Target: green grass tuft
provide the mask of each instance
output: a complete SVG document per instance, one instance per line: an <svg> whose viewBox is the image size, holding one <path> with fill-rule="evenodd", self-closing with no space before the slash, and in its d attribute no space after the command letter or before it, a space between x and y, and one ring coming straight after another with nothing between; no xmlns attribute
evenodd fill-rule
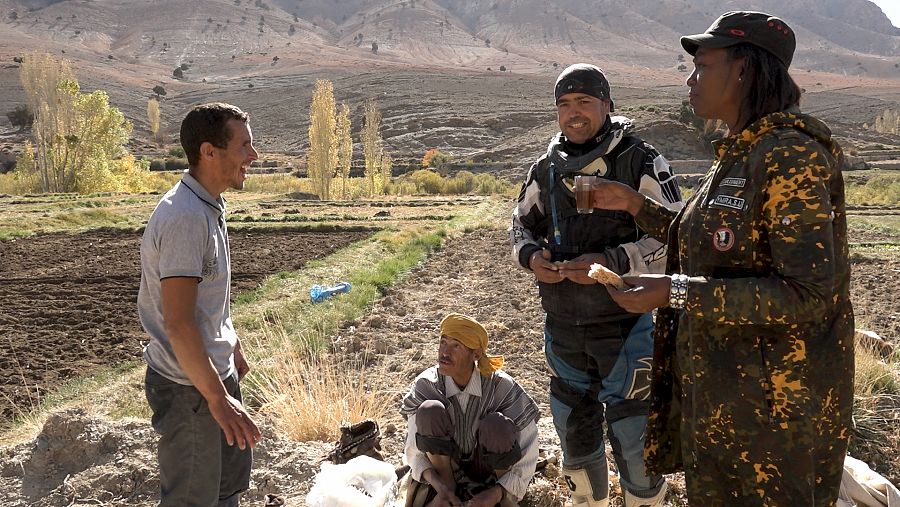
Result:
<svg viewBox="0 0 900 507"><path fill-rule="evenodd" d="M0 241L4 241L9 240L15 238L27 237L32 234L30 231L26 230L8 227L0 227Z"/></svg>
<svg viewBox="0 0 900 507"><path fill-rule="evenodd" d="M81 227L89 227L94 228L98 226L112 226L126 222L127 218L115 212L101 208L95 209L81 210L59 215L55 218L62 223L70 226Z"/></svg>

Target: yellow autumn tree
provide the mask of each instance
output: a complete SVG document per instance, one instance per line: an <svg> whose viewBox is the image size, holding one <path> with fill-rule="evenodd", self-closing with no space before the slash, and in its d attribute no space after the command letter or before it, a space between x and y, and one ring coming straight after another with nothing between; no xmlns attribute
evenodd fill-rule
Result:
<svg viewBox="0 0 900 507"><path fill-rule="evenodd" d="M307 157L308 176L312 182L314 193L324 200L330 199L330 188L337 163L337 148L335 102L332 83L327 80L317 80L314 87L312 100L310 108L310 123L308 132L309 140L309 149Z"/></svg>
<svg viewBox="0 0 900 507"><path fill-rule="evenodd" d="M379 194L383 191L383 179L381 175L381 162L383 155L383 141L380 132L381 114L374 100L368 98L364 107L364 124L362 132L362 136L365 172L368 194L372 196Z"/></svg>
<svg viewBox="0 0 900 507"><path fill-rule="evenodd" d="M381 187L383 193L386 190L392 174L393 162L393 158L386 150L382 149L382 155L379 164L379 171L381 178Z"/></svg>
<svg viewBox="0 0 900 507"><path fill-rule="evenodd" d="M110 106L108 95L100 90L83 94L67 60L59 60L47 53L33 53L24 58L20 72L20 77L28 104L36 114L33 129L33 152L21 155L16 170L24 172L23 179L35 181L35 191L52 192L87 192L125 190L143 191L143 176L147 171L147 165L128 157L124 147L133 128L117 108Z"/></svg>
<svg viewBox="0 0 900 507"><path fill-rule="evenodd" d="M154 141L159 142L160 138L159 134L160 128L160 107L159 103L156 99L152 98L148 100L147 111L150 128Z"/></svg>
<svg viewBox="0 0 900 507"><path fill-rule="evenodd" d="M353 150L351 131L350 107L345 103L343 103L336 119L336 131L335 131L337 146L337 173L340 178L340 199L349 199L349 179L352 162Z"/></svg>
<svg viewBox="0 0 900 507"><path fill-rule="evenodd" d="M449 162L449 156L435 148L425 151L422 162L422 167L426 169L430 168L441 169L445 163Z"/></svg>

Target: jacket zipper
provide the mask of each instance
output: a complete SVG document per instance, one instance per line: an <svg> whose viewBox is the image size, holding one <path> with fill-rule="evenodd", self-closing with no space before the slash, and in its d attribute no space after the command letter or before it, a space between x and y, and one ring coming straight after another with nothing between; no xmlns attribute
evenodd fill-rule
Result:
<svg viewBox="0 0 900 507"><path fill-rule="evenodd" d="M771 424L774 422L773 414L774 410L774 402L772 394L772 387L769 372L768 362L766 358L764 346L764 337L758 337L758 344L760 357L760 361L762 369L762 377L761 375L763 395L767 407L766 415L768 423Z"/></svg>

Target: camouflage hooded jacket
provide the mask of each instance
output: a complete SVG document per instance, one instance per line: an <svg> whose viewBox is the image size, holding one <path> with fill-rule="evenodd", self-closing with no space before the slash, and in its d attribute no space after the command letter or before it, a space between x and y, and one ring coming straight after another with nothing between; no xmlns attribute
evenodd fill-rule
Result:
<svg viewBox="0 0 900 507"><path fill-rule="evenodd" d="M635 219L644 230L668 239L667 272L690 275L687 301L684 310L660 309L657 316L650 416L645 451L650 473L669 473L682 467L704 491L722 490L755 497L765 505L818 505L822 499L820 486L837 491L851 420L853 372L853 317L849 294L849 267L841 151L822 122L793 110L767 115L743 131L716 144L716 160L697 191L678 216L648 198ZM704 482L704 477L716 477L715 469L749 480L743 485ZM802 490L816 483L815 502Z"/></svg>

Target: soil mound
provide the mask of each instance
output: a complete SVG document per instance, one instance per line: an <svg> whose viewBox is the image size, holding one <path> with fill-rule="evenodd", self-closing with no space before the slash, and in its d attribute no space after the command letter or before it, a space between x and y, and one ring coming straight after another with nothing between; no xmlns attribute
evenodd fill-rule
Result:
<svg viewBox="0 0 900 507"><path fill-rule="evenodd" d="M4 450L0 455L0 505L46 507L101 505L118 506L152 506L158 501L158 475L155 456L157 437L148 421L138 420L109 421L89 415L80 409L70 409L52 414L34 440ZM270 427L263 427L267 438L255 449L252 489L243 496L249 505L262 505L267 495L296 490L311 482L329 445L317 442L302 444L280 439Z"/></svg>

